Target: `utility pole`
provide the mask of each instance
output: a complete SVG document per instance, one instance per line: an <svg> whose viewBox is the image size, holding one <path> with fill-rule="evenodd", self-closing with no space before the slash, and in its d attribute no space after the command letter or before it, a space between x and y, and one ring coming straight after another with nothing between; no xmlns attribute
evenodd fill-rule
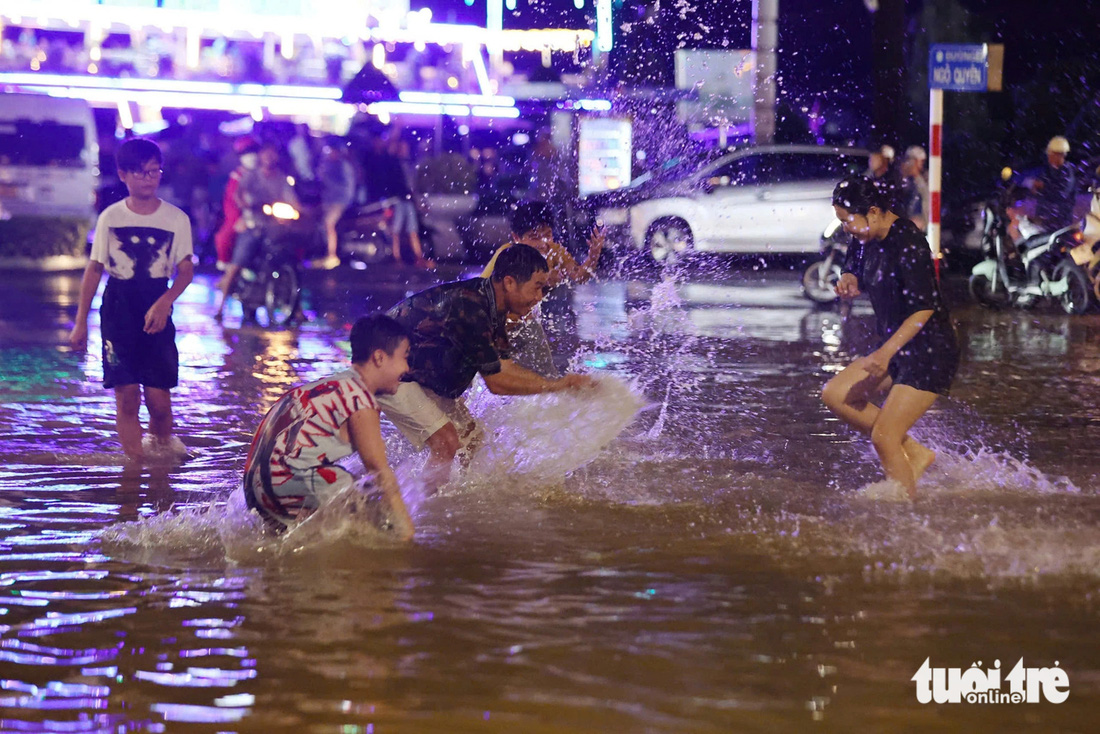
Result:
<svg viewBox="0 0 1100 734"><path fill-rule="evenodd" d="M755 71L753 125L754 140L756 144L768 144L774 141L776 117L776 85L778 29L777 24L779 0L753 0L751 46L755 54Z"/></svg>

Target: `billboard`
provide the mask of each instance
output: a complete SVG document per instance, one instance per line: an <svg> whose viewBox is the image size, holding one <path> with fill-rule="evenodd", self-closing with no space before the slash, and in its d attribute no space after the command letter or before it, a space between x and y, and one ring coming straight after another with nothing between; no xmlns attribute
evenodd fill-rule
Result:
<svg viewBox="0 0 1100 734"><path fill-rule="evenodd" d="M688 123L733 125L752 121L755 62L755 53L749 50L703 49L677 49L675 57L676 88L687 90L695 89L698 93L698 100L682 101L677 105L681 121Z"/></svg>
<svg viewBox="0 0 1100 734"><path fill-rule="evenodd" d="M578 188L580 196L621 188L631 181L632 145L632 123L630 119L583 117L579 121L578 144Z"/></svg>

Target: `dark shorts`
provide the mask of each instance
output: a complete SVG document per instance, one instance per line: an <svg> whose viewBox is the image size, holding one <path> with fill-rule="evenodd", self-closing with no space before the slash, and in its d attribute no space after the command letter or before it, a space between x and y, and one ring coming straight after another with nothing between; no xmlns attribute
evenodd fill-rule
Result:
<svg viewBox="0 0 1100 734"><path fill-rule="evenodd" d="M100 314L103 347L102 358L105 388L136 384L168 390L178 386L178 353L175 343L175 328L170 316L164 329L155 334L145 334L144 329L145 316L148 310L168 288L168 279L146 279L124 280L109 277L103 297Z"/></svg>
<svg viewBox="0 0 1100 734"><path fill-rule="evenodd" d="M395 232L401 234L412 234L418 232L418 217L416 208L413 202L405 198L401 198L396 201L393 206L393 220L392 225Z"/></svg>
<svg viewBox="0 0 1100 734"><path fill-rule="evenodd" d="M894 384L906 385L921 390L947 396L959 365L959 351L953 344L943 344L933 348L916 351L901 350L890 362L889 373Z"/></svg>

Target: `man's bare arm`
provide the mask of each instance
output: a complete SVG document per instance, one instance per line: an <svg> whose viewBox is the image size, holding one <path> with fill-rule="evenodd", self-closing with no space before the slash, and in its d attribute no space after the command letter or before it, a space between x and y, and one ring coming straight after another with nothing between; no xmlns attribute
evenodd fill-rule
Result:
<svg viewBox="0 0 1100 734"><path fill-rule="evenodd" d="M511 360L502 360L502 371L483 377L491 392L498 395L530 395L586 387L595 383L588 375L567 374L560 378L552 380L543 377L517 364Z"/></svg>

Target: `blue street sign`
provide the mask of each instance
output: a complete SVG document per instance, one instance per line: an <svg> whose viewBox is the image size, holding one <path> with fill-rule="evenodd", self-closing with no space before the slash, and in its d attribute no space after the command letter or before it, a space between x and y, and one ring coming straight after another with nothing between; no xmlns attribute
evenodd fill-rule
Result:
<svg viewBox="0 0 1100 734"><path fill-rule="evenodd" d="M987 91L989 87L988 79L989 63L989 47L985 44L960 45L956 44L936 44L931 47L929 55L929 88L958 91Z"/></svg>

